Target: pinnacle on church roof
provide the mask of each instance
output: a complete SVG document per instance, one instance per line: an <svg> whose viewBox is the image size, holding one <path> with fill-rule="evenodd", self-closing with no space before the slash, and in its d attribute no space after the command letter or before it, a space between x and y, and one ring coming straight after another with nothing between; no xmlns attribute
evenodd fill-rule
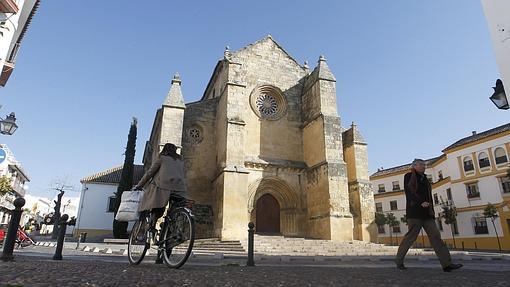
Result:
<svg viewBox="0 0 510 287"><path fill-rule="evenodd" d="M230 58L232 54L228 45L226 47L225 45L224 55L224 59L230 60Z"/></svg>
<svg viewBox="0 0 510 287"><path fill-rule="evenodd" d="M178 72L176 72L173 77L172 82L171 80L172 84L176 83L180 84L181 83L180 76Z"/></svg>
<svg viewBox="0 0 510 287"><path fill-rule="evenodd" d="M358 128L356 123L353 121L352 120L351 129L352 129L354 142L361 143L365 143L365 139L364 138L361 134Z"/></svg>
<svg viewBox="0 0 510 287"><path fill-rule="evenodd" d="M318 78L322 80L336 81L336 79L330 69L326 61L326 59L324 55L320 55L316 69L318 70Z"/></svg>
<svg viewBox="0 0 510 287"><path fill-rule="evenodd" d="M171 82L172 84L163 105L164 106L183 108L185 107L183 96L181 90L181 82L180 75L176 72Z"/></svg>
<svg viewBox="0 0 510 287"><path fill-rule="evenodd" d="M354 143L361 144L366 144L364 137L361 134L358 128L356 123L354 121L351 123L351 127L345 131L344 136L344 141L348 141L345 143L350 143L350 144Z"/></svg>

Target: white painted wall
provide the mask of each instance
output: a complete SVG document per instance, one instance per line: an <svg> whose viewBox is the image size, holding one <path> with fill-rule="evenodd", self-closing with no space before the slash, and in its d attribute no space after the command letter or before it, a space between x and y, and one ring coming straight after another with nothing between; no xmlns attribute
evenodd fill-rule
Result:
<svg viewBox="0 0 510 287"><path fill-rule="evenodd" d="M4 36L0 36L0 72L4 64L5 60L9 55L23 28L34 5L37 0L16 0L19 9L18 13L14 14L10 13L0 13L0 21L4 21L7 23L5 25L6 29L2 29L3 35Z"/></svg>
<svg viewBox="0 0 510 287"><path fill-rule="evenodd" d="M108 230L112 230L112 225L114 213L110 212L107 212L108 208L108 198L114 195L117 190L117 185L93 183L83 183L80 198L80 202L78 210L76 229L89 229Z"/></svg>
<svg viewBox="0 0 510 287"><path fill-rule="evenodd" d="M446 189L450 187L454 203L457 208L482 206L488 203L498 204L503 201L503 193L501 185L498 179L495 175L490 175L476 179L480 193L480 199L467 199L466 185L464 182L446 183L432 190L432 194L437 193L443 200L447 200ZM452 181L459 180L464 170L459 170L457 157L470 155L474 152L478 154L483 151L489 153L489 148L491 148L493 154L497 147L505 147L505 143L510 143L510 136L506 136L472 146L447 154L447 159L433 168L426 169L427 174L433 174L434 181L438 181L437 172L441 169L445 178L450 176ZM405 213L405 194L398 194L394 196L389 196L388 192L391 192L392 182L396 180L400 180L401 188L403 189L403 180L404 174L371 180L376 194L378 185L382 183L385 184L387 192L384 197L375 197L375 203L382 203L383 213L392 212L399 220ZM475 234L473 219L477 214L483 214L483 209L480 210L459 212L457 219L459 234L455 236L456 238L473 237L495 237L495 232L490 220L487 221L488 224L489 234ZM446 239L452 238L450 227L443 222L443 231L441 231L442 237ZM390 201L397 199L398 211L390 211ZM501 222L496 219L496 228L499 235L503 234L502 229ZM407 226L401 223L401 233L397 236L401 236L407 232ZM508 164L497 166L497 170L503 172L508 168ZM385 226L386 234L379 234L380 237L389 237L388 227ZM439 204L435 204L436 216L441 210ZM473 159L476 170L478 167L477 159ZM491 161L491 167L496 163ZM480 174L490 173L490 170ZM465 181L470 182L469 177ZM508 153L506 157L510 160Z"/></svg>
<svg viewBox="0 0 510 287"><path fill-rule="evenodd" d="M510 1L506 0L482 0L483 7L488 24L496 57L503 83L505 87L507 95L508 96L510 88Z"/></svg>
<svg viewBox="0 0 510 287"><path fill-rule="evenodd" d="M97 229L110 230L112 229L113 213L107 212L108 204L108 197L113 196L117 189L117 185L87 183L83 183L80 198L80 202L76 227L78 229Z"/></svg>

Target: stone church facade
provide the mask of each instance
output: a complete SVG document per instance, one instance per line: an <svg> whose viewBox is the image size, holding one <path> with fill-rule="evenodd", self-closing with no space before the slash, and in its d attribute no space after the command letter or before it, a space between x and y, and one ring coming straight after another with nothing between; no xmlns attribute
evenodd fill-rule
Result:
<svg viewBox="0 0 510 287"><path fill-rule="evenodd" d="M256 232L339 241L361 240L374 241L376 237L374 198L368 175L367 146L355 124L348 129L343 129L337 109L336 80L322 55L311 72L306 63L302 65L295 61L270 35L235 52L227 50L217 64L201 99L196 102L184 103L179 75L174 76L170 90L163 104L156 114L150 137L145 147L144 164L147 169L164 144L170 142L182 147L181 152L185 159L189 196L196 201L195 210L198 236L203 237L218 237L222 239L241 239L247 237L247 225L251 220L256 226Z"/></svg>

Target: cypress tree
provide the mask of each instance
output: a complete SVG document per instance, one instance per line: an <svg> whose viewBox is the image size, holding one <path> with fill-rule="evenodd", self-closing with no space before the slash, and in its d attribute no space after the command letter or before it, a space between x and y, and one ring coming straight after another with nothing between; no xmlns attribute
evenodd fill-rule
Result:
<svg viewBox="0 0 510 287"><path fill-rule="evenodd" d="M133 186L133 182L134 164L136 141L137 133L137 119L133 118L128 135L128 139L125 151L125 158L121 175L120 181L117 189L115 202L115 209L114 215L116 215L120 204L122 193L127 190L131 190ZM128 222L120 222L114 219L113 222L113 234L114 238L128 238L127 232Z"/></svg>

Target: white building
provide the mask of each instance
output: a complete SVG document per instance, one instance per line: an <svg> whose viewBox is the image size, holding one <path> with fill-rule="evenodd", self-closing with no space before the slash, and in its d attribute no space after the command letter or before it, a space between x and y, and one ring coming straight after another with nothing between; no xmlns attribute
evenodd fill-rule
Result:
<svg viewBox="0 0 510 287"><path fill-rule="evenodd" d="M119 184L122 171L122 165L87 177L81 180L82 186L76 226L74 234L77 236L82 232L86 232L88 237L93 236L100 236L112 234L113 212L115 193ZM135 184L140 180L143 175L143 165L134 165L133 183Z"/></svg>
<svg viewBox="0 0 510 287"><path fill-rule="evenodd" d="M0 0L0 82L0 86L5 86L14 69L16 57L20 48L21 41L26 33L31 20L35 13L39 4L40 0Z"/></svg>
<svg viewBox="0 0 510 287"><path fill-rule="evenodd" d="M26 222L27 222L31 219L35 219L40 224L43 220L45 215L50 214L51 204L51 200L45 198L29 195L31 194L26 194L24 198L25 199L25 203L24 207L25 211L22 215L22 219L20 221L20 225L24 226Z"/></svg>
<svg viewBox="0 0 510 287"><path fill-rule="evenodd" d="M482 0L484 10L488 24L496 57L504 87L508 96L510 93L510 1L506 0Z"/></svg>
<svg viewBox="0 0 510 287"><path fill-rule="evenodd" d="M471 136L461 139L444 149L440 156L427 160L426 175L432 183L433 201L435 205L436 215L441 211L440 203L447 200L457 208L457 223L450 227L441 220L436 220L443 238L449 245L453 246L452 228L455 235L455 245L461 249L463 245L467 249L498 249L496 230L504 250L510 250L510 179L508 175L509 169L510 139L510 124L506 124L480 133L473 132ZM410 170L410 164L379 170L370 177L375 192L376 212L393 213L398 220L404 217L406 205L403 182L404 174ZM489 202L496 206L500 217L495 221L496 231L491 221L483 217L483 211ZM407 231L407 226L403 223L393 229L393 243L398 243ZM391 242L388 225L379 228L379 241L386 243ZM419 238L416 244L430 246L426 239Z"/></svg>
<svg viewBox="0 0 510 287"><path fill-rule="evenodd" d="M26 194L24 198L25 198L26 202L24 207L29 209L31 213L35 214L39 214L42 218L43 217L53 211L52 206L52 202L50 199L42 197L35 196L28 194Z"/></svg>
<svg viewBox="0 0 510 287"><path fill-rule="evenodd" d="M10 219L10 211L14 209L13 201L18 197L24 197L28 186L29 178L28 176L14 156L11 150L4 144L0 144L0 177L6 177L10 180L13 191L4 195L0 195L0 223L7 223Z"/></svg>
<svg viewBox="0 0 510 287"><path fill-rule="evenodd" d="M22 216L20 223L22 226L31 219L35 219L38 223L42 222L45 216L51 213L54 213L55 202L57 199L57 195L52 199L27 194L24 198L25 198L26 202L24 207L25 211ZM76 218L79 204L79 197L72 197L64 195L62 198L60 210L61 214L67 214L70 218L75 216ZM53 225L42 225L40 232L42 234L50 234L53 229ZM73 234L74 226L68 226L67 231L68 234Z"/></svg>

